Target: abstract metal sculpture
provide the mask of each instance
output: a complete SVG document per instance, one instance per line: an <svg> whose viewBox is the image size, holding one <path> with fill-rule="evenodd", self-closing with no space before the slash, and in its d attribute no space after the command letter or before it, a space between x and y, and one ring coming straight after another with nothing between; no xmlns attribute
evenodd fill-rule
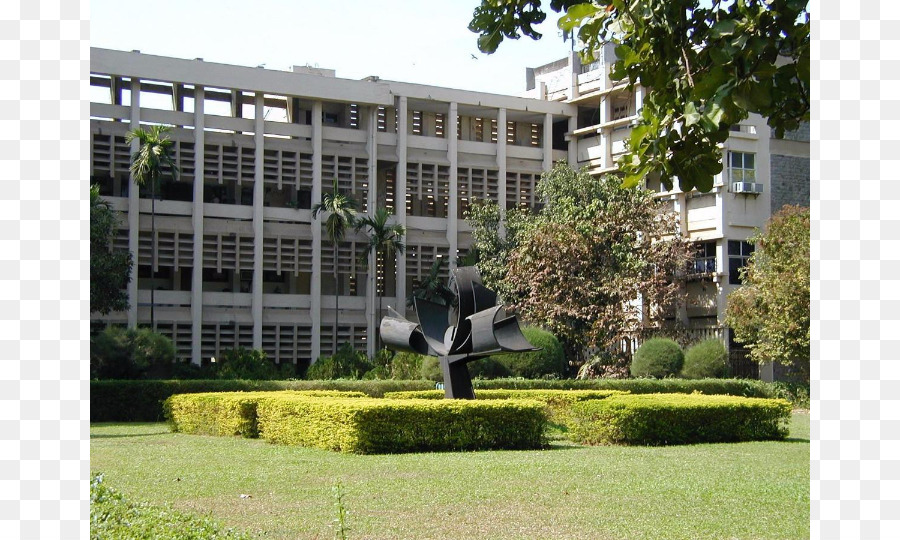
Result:
<svg viewBox="0 0 900 540"><path fill-rule="evenodd" d="M443 372L445 397L459 399L474 399L474 390L466 364L472 360L498 353L535 351L539 349L532 346L524 336L515 315L508 316L503 306L496 306L496 293L483 286L480 275L475 267L463 267L452 270L449 287L454 297L449 306L418 298L414 299L414 308L419 320L419 324L407 320L395 311L389 308L390 315L383 318L380 325L381 338L387 347L396 351L405 351L438 357Z"/></svg>

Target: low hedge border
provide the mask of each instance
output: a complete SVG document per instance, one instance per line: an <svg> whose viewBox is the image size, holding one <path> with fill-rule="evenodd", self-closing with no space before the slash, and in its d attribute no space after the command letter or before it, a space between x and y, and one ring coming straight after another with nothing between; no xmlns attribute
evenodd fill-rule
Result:
<svg viewBox="0 0 900 540"><path fill-rule="evenodd" d="M559 424L566 424L568 420L570 407L575 403L589 400L602 399L615 395L621 395L627 392L616 390L514 390L491 389L479 389L476 393L476 400L525 399L533 399L544 403L547 407L549 421ZM387 399L443 399L445 394L443 390L388 392L383 397Z"/></svg>
<svg viewBox="0 0 900 540"><path fill-rule="evenodd" d="M163 403L170 395L186 393L295 390L325 390L358 391L373 397L382 397L386 392L428 390L434 389L434 383L426 380L399 380L269 381L218 380L102 380L90 382L91 422L160 421L164 419ZM612 390L628 391L633 394L654 393L691 393L697 391L702 393L764 398L787 397L799 394L777 395L775 385L761 381L741 379L707 379L695 380L661 379L526 380L522 379L473 380L476 390L499 389ZM808 408L809 385L805 385L807 401L797 406Z"/></svg>
<svg viewBox="0 0 900 540"><path fill-rule="evenodd" d="M234 392L220 392L171 395L164 403L165 415L173 431L183 433L222 436L240 436L255 439L258 435L258 425L257 404L264 399L286 399L302 397L359 398L368 396L361 392L325 391Z"/></svg>
<svg viewBox="0 0 900 540"><path fill-rule="evenodd" d="M467 400L298 398L288 399L265 399L258 402L259 437L274 443L305 446L347 453L371 454L434 451L463 451L509 449L535 449L545 445L544 432L547 421L543 403L533 400L473 401Z"/></svg>
<svg viewBox="0 0 900 540"><path fill-rule="evenodd" d="M381 397L386 392L393 391L434 389L434 383L430 381L395 381L391 380L371 381L340 380L328 381L312 381L300 380L278 381L216 380L102 380L90 382L90 422L152 422L165 420L163 402L172 395L190 393L272 391L292 390L299 391L322 390L353 391L362 392L371 397Z"/></svg>
<svg viewBox="0 0 900 540"><path fill-rule="evenodd" d="M783 439L787 436L791 405L786 400L691 394L646 394L642 395L615 395L606 399L580 402L571 406L570 439L581 444L619 444L662 445Z"/></svg>

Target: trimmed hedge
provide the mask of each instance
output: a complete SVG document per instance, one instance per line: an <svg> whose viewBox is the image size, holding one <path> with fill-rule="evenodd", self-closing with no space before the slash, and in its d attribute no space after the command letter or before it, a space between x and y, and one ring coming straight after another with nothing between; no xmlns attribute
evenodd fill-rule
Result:
<svg viewBox="0 0 900 540"><path fill-rule="evenodd" d="M171 395L164 403L166 417L173 431L182 433L224 436L242 436L248 438L257 438L258 432L257 405L264 398L286 399L300 397L358 398L367 396L363 392L315 391L246 392L221 392Z"/></svg>
<svg viewBox="0 0 900 540"><path fill-rule="evenodd" d="M387 392L413 390L427 390L435 388L433 382L423 380L407 381L397 380L271 381L213 380L105 380L90 382L91 422L160 421L164 419L163 402L171 395L184 393L297 390L325 390L360 391L372 397L381 397ZM666 379L662 380L644 379L536 380L513 379L473 380L475 390L497 389L620 390L635 394L652 393L690 393L717 394L764 398L789 396L775 394L776 389L771 383L746 379L710 379L698 380Z"/></svg>
<svg viewBox="0 0 900 540"><path fill-rule="evenodd" d="M600 400L587 401L574 404L571 409L570 439L583 444L622 444L661 445L781 439L786 438L791 411L791 405L786 400L676 394L647 394L643 395L619 395Z"/></svg>
<svg viewBox="0 0 900 540"><path fill-rule="evenodd" d="M570 407L575 403L588 400L603 399L613 395L625 394L625 392L614 390L509 390L496 389L492 390L486 389L477 391L476 400L531 399L544 403L547 407L549 420L555 423L566 424L568 420ZM444 399L444 390L425 391L389 392L383 396L387 399Z"/></svg>
<svg viewBox="0 0 900 540"><path fill-rule="evenodd" d="M387 391L422 390L434 388L434 383L427 381L406 381L384 380L356 381L343 380L325 381L301 381L191 380L105 380L90 382L91 405L90 422L117 422L128 421L151 422L164 420L163 402L173 394L216 392L237 392L295 390L300 391L319 390L358 391L372 397L380 397Z"/></svg>
<svg viewBox="0 0 900 540"><path fill-rule="evenodd" d="M543 403L532 400L479 401L463 400L399 400L319 398L291 398L287 399L263 399L258 403L259 437L274 443L306 446L347 453L372 454L429 451L463 451L497 449L532 449L542 447L545 442L543 436L547 421Z"/></svg>

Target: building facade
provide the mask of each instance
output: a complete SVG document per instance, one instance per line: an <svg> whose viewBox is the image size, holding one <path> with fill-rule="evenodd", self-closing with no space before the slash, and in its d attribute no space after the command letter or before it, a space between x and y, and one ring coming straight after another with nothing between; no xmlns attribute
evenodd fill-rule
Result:
<svg viewBox="0 0 900 540"><path fill-rule="evenodd" d="M100 49L91 50L91 182L100 184L103 196L126 215L116 245L136 252L136 277L129 286L130 311L92 319L94 325L149 323L150 288L155 289L155 328L175 341L179 355L199 363L237 346L260 348L278 362L308 362L346 342L373 355L376 313L404 306L414 280L427 274L434 261L443 259L442 278L471 247L473 238L462 216L472 200L492 200L503 208L536 206L535 186L541 174L559 159L597 174L615 171L615 161L623 152L644 93L608 77L614 53L608 46L595 64L582 66L574 53L560 61L528 70L526 97L505 96L366 78L360 81L336 78L333 71L295 66L291 72L233 66ZM689 270L685 306L672 316L688 327L728 340L722 329L726 296L740 284L739 273L754 247L746 241L782 204L809 204L809 129L776 140L763 118L754 115L733 130L723 149L725 167L710 193L667 191L657 182L648 183L679 217L681 232L695 243L697 255ZM386 206L407 229L405 253L385 262L366 255L364 235L350 233L337 249L337 276L335 280L334 249L309 211L337 177L341 192L350 193L364 213ZM137 147L125 144L125 135L134 125L169 124L180 175L163 186L156 202L156 258L151 256L150 201L133 186L128 173L129 156ZM338 296L338 329L335 337L335 292Z"/></svg>

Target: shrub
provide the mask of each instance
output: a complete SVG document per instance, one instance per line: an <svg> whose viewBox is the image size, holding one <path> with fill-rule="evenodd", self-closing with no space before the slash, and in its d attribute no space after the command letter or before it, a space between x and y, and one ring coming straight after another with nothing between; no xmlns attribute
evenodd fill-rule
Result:
<svg viewBox="0 0 900 540"><path fill-rule="evenodd" d="M502 363L493 356L488 356L467 363L467 368L472 379L489 379L509 377L512 375L509 369ZM444 381L442 376L441 381Z"/></svg>
<svg viewBox="0 0 900 540"><path fill-rule="evenodd" d="M438 358L431 356L423 356L421 371L422 378L435 382L443 382L443 375Z"/></svg>
<svg viewBox="0 0 900 540"><path fill-rule="evenodd" d="M224 379L267 380L281 379L283 374L290 374L293 369L293 364L284 364L280 366L269 360L265 352L257 349L246 349L242 347L225 351L218 360L214 368L217 378Z"/></svg>
<svg viewBox="0 0 900 540"><path fill-rule="evenodd" d="M260 437L274 443L297 445L350 453L398 453L402 452L504 449L529 449L542 447L546 419L543 404L532 400L483 401L459 400L392 400L321 398L262 399L258 405L259 429Z"/></svg>
<svg viewBox="0 0 900 540"><path fill-rule="evenodd" d="M96 378L109 378L134 379L147 376L162 377L170 376L175 358L175 348L170 338L146 328L126 329L119 327L107 327L91 339L91 377Z"/></svg>
<svg viewBox="0 0 900 540"><path fill-rule="evenodd" d="M630 444L657 445L778 439L786 438L791 410L790 404L786 400L676 394L647 394L643 395L619 395L600 400L587 401L574 404L571 409L570 437L576 442L587 444Z"/></svg>
<svg viewBox="0 0 900 540"><path fill-rule="evenodd" d="M347 398L368 397L363 392L320 391L249 392L222 392L172 395L164 402L164 410L172 431L193 434L225 436L241 436L247 438L258 437L257 406L262 399L288 399L298 397L338 397Z"/></svg>
<svg viewBox="0 0 900 540"><path fill-rule="evenodd" d="M106 380L90 382L90 422L149 422L164 420L163 402L172 394L216 392L299 390L329 390L358 391L373 397L381 397L385 392L407 390L422 390L435 387L429 381L351 381L347 380L309 381L302 380L286 381L204 380Z"/></svg>
<svg viewBox="0 0 900 540"><path fill-rule="evenodd" d="M636 377L649 377L662 378L674 375L680 372L684 362L684 354L679 345L673 340L666 338L654 338L648 340L641 345L634 354L631 366L631 376Z"/></svg>
<svg viewBox="0 0 900 540"><path fill-rule="evenodd" d="M773 397L784 399L790 402L794 408L810 410L810 387L809 383L784 382L778 381L771 384Z"/></svg>
<svg viewBox="0 0 900 540"><path fill-rule="evenodd" d="M423 378L422 371L423 361L426 357L418 354L405 352L401 352L395 354L391 362L391 378L399 380L411 380Z"/></svg>
<svg viewBox="0 0 900 540"><path fill-rule="evenodd" d="M566 374L566 360L563 348L559 341L552 333L536 327L523 327L523 333L530 343L541 350L533 352L497 355L490 357L506 367L511 376L529 379L552 378L560 378Z"/></svg>
<svg viewBox="0 0 900 540"><path fill-rule="evenodd" d="M681 373L681 377L689 379L720 378L726 376L726 363L728 354L723 344L717 339L708 339L694 345L685 352L684 363Z"/></svg>
<svg viewBox="0 0 900 540"><path fill-rule="evenodd" d="M91 538L112 538L124 540L141 539L169 540L250 539L251 535L238 532L230 528L224 528L208 518L175 511L170 508L131 502L104 483L103 474L96 474L92 476L90 487L90 524Z"/></svg>
<svg viewBox="0 0 900 540"><path fill-rule="evenodd" d="M335 355L328 357L321 358L310 366L306 373L306 378L312 380L359 379L374 367L369 361L364 353L354 350L352 344L346 343L340 347Z"/></svg>
<svg viewBox="0 0 900 540"><path fill-rule="evenodd" d="M508 390L499 389L491 390L477 390L476 399L481 400L532 399L542 402L547 406L548 417L550 421L561 424L566 424L569 416L569 408L575 403L582 401L597 399L604 399L612 395L617 395L627 393L622 391L610 390ZM440 390L389 392L383 396L387 399L444 399L444 391Z"/></svg>

